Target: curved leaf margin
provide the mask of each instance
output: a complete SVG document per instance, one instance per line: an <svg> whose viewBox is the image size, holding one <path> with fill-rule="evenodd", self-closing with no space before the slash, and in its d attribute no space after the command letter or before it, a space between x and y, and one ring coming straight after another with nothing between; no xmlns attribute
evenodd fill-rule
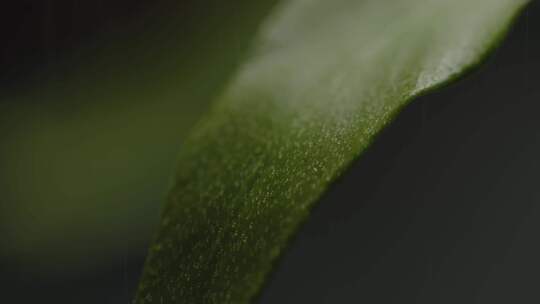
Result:
<svg viewBox="0 0 540 304"><path fill-rule="evenodd" d="M528 2L511 0L445 1L428 0L388 1L315 0L311 1L292 0L283 2L261 30L256 51L209 113L195 128L181 153L176 181L163 215L157 239L150 251L136 300L137 303L247 303L256 295L275 262L299 226L307 217L312 206L333 181L366 149L374 138L406 104L418 96L456 79L481 61L502 39L512 21Z"/></svg>

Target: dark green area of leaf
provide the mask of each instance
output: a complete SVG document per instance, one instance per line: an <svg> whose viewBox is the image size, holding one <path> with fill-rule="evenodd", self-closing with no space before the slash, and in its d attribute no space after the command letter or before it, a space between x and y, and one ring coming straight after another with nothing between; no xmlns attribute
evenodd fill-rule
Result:
<svg viewBox="0 0 540 304"><path fill-rule="evenodd" d="M310 1L283 1L260 30L253 54L211 110L191 133L181 152L176 180L163 216L157 239L150 252L137 297L137 303L248 303L258 292L276 260L313 205L325 190L370 143L375 135L414 97L455 78L479 62L502 37L513 18L527 2L511 0L446 1L424 0L392 1L366 0Z"/></svg>

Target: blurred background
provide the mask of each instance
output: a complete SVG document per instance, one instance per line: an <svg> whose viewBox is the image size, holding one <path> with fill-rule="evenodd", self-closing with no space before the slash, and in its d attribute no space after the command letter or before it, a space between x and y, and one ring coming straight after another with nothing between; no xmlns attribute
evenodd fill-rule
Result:
<svg viewBox="0 0 540 304"><path fill-rule="evenodd" d="M7 0L0 8L0 292L7 303L129 303L134 293L142 264L174 171L175 158L182 145L182 139L246 56L258 24L277 1L219 0L78 0ZM540 118L540 88L537 72L540 68L540 5L534 3L521 17L502 47L482 66L464 80L416 101L330 191L304 228L260 299L265 303L539 303L540 297L534 292L540 271L538 236L540 219L537 183L540 178Z"/></svg>
<svg viewBox="0 0 540 304"><path fill-rule="evenodd" d="M3 1L0 11L0 186L0 290L4 299L14 298L13 303L127 303L133 295L144 257L168 189L183 136L230 76L246 51L257 25L274 2L195 0L98 0L86 1L52 0L44 1Z"/></svg>

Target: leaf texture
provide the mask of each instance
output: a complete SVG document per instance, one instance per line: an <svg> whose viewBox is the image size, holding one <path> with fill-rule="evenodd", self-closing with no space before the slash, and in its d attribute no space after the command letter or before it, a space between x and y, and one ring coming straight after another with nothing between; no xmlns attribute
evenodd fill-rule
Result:
<svg viewBox="0 0 540 304"><path fill-rule="evenodd" d="M157 238L150 250L137 297L136 303L248 303L256 296L269 272L312 206L333 181L365 150L376 135L414 97L454 79L478 63L501 39L515 16L526 4L526 0L404 0L400 1L364 0L290 0L282 1L260 29L251 56L209 112L192 131L180 155L176 180L163 214Z"/></svg>

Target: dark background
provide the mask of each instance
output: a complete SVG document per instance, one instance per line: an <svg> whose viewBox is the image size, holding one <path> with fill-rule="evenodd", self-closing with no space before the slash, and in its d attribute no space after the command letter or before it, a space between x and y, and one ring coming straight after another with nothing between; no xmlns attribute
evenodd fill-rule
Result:
<svg viewBox="0 0 540 304"><path fill-rule="evenodd" d="M410 105L323 199L286 254L261 297L263 303L540 303L540 246L539 242L540 226L540 76L540 5L535 1L520 18L501 47L481 66L464 79L437 92L421 98ZM73 50L108 43L100 37L141 31L153 25L140 21L168 10L173 1L35 1L7 1L0 10L0 88L9 91L26 87L39 75L54 73L71 58ZM68 275L21 272L7 260L0 262L0 292L5 303L130 303L144 259L144 248L127 254L107 266ZM218 4L210 10L194 1L181 1L180 25L185 37L203 25L206 16L220 12Z"/></svg>

